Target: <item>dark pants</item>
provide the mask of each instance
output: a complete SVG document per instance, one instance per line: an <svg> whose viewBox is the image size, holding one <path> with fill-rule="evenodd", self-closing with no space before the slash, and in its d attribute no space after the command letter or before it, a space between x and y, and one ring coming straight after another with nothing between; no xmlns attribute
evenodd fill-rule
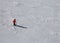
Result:
<svg viewBox="0 0 60 43"><path fill-rule="evenodd" d="M16 26L15 22L13 25Z"/></svg>

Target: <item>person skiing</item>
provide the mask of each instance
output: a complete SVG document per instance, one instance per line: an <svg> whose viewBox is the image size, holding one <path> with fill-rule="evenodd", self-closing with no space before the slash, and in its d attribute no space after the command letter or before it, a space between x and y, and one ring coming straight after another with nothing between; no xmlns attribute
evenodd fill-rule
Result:
<svg viewBox="0 0 60 43"><path fill-rule="evenodd" d="M21 26L16 24L16 19L12 19L14 20L12 21L14 26L15 26L23 28L27 28L28 27Z"/></svg>
<svg viewBox="0 0 60 43"><path fill-rule="evenodd" d="M13 20L13 25L16 26L16 19Z"/></svg>

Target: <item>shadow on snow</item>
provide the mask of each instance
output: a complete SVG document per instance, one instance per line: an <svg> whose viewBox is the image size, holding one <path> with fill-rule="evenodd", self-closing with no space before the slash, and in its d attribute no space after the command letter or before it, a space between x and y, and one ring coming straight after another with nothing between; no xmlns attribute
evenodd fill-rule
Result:
<svg viewBox="0 0 60 43"><path fill-rule="evenodd" d="M26 27L15 24L17 25L14 26L22 28L28 28Z"/></svg>

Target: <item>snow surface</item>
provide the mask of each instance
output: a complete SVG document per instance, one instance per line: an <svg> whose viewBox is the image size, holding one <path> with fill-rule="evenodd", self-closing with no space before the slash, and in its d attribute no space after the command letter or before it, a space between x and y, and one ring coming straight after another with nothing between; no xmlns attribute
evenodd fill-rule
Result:
<svg viewBox="0 0 60 43"><path fill-rule="evenodd" d="M60 0L0 0L0 43L60 43ZM12 21L15 17L17 20L17 24L23 26L27 27L27 29L22 28L18 27L14 27L12 23Z"/></svg>

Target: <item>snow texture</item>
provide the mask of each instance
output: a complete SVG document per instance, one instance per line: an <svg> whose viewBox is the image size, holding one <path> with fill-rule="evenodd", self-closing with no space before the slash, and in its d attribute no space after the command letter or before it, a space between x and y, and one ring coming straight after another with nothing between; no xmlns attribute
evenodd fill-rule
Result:
<svg viewBox="0 0 60 43"><path fill-rule="evenodd" d="M60 43L60 0L0 0L0 43ZM22 28L13 26L12 21L14 19L18 20L17 21L17 24L23 26L28 28L26 29Z"/></svg>

